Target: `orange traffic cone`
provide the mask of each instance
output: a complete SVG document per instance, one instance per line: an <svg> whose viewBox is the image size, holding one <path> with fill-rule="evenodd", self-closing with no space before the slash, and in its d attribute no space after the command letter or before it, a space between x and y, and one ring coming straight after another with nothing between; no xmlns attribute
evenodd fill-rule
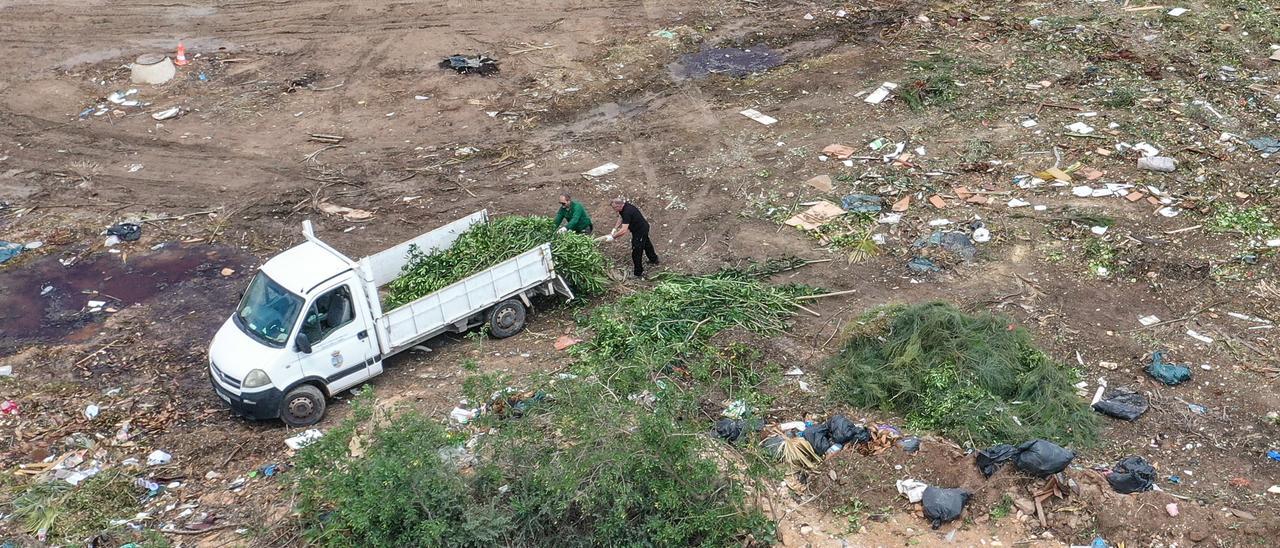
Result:
<svg viewBox="0 0 1280 548"><path fill-rule="evenodd" d="M175 64L179 66L184 66L190 63L186 56L185 46L180 42L177 48Z"/></svg>

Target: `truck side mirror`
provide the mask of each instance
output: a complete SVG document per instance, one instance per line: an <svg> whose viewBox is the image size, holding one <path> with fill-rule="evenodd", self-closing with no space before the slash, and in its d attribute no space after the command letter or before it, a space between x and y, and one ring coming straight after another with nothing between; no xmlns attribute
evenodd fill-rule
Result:
<svg viewBox="0 0 1280 548"><path fill-rule="evenodd" d="M309 338L305 332L299 332L295 341L295 347L297 351L307 354L312 353L312 347Z"/></svg>

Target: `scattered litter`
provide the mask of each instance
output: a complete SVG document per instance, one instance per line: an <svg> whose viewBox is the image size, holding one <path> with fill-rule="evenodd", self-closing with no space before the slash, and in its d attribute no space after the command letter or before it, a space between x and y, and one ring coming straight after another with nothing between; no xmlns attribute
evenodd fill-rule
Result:
<svg viewBox="0 0 1280 548"><path fill-rule="evenodd" d="M1166 511L1170 517L1176 517L1179 515L1179 511L1177 503L1170 503L1165 506Z"/></svg>
<svg viewBox="0 0 1280 548"><path fill-rule="evenodd" d="M1015 198L1010 200L1006 205L1010 208L1016 208L1030 206L1032 203L1019 199Z"/></svg>
<svg viewBox="0 0 1280 548"><path fill-rule="evenodd" d="M924 517L930 521L932 529L937 529L944 523L949 522L957 518L962 514L964 507L973 494L969 491L961 489L945 489L929 486L924 491L921 499Z"/></svg>
<svg viewBox="0 0 1280 548"><path fill-rule="evenodd" d="M25 250L25 246L18 243L4 241L0 241L0 264L12 259Z"/></svg>
<svg viewBox="0 0 1280 548"><path fill-rule="evenodd" d="M848 159L855 154L855 150L853 148L840 144L830 144L821 151L827 155L834 157L840 160Z"/></svg>
<svg viewBox="0 0 1280 548"><path fill-rule="evenodd" d="M95 419L99 415L100 409L98 405L94 404L89 404L86 408L83 413L86 418L90 420Z"/></svg>
<svg viewBox="0 0 1280 548"><path fill-rule="evenodd" d="M581 340L568 335L562 335L555 340L553 344L554 349L558 351L562 351L572 346L581 342Z"/></svg>
<svg viewBox="0 0 1280 548"><path fill-rule="evenodd" d="M365 210L341 206L327 202L321 202L319 206L320 211L327 214L336 215L341 215L345 220L354 222L367 220L372 218L373 214L372 212Z"/></svg>
<svg viewBox="0 0 1280 548"><path fill-rule="evenodd" d="M1104 226L1094 226L1089 230L1095 235L1101 236L1106 234L1108 227Z"/></svg>
<svg viewBox="0 0 1280 548"><path fill-rule="evenodd" d="M740 112L743 115L764 125L770 125L776 123L778 120L762 113L755 109L747 109Z"/></svg>
<svg viewBox="0 0 1280 548"><path fill-rule="evenodd" d="M846 211L854 213L876 213L880 212L883 206L881 197L879 196L864 194L852 194L843 197L841 202L842 208Z"/></svg>
<svg viewBox="0 0 1280 548"><path fill-rule="evenodd" d="M749 408L745 401L741 400L735 400L730 402L722 412L722 416L733 419L741 419L749 413Z"/></svg>
<svg viewBox="0 0 1280 548"><path fill-rule="evenodd" d="M140 240L142 228L138 223L123 222L125 223L119 223L108 228L104 234L116 237L120 241L128 242Z"/></svg>
<svg viewBox="0 0 1280 548"><path fill-rule="evenodd" d="M805 211L798 214L785 221L786 225L791 226L805 230L813 230L844 214L845 210L838 205L830 201L822 200Z"/></svg>
<svg viewBox="0 0 1280 548"><path fill-rule="evenodd" d="M1025 128L1031 128L1035 127L1039 125L1037 121L1033 119L1026 119L1021 122L1020 125Z"/></svg>
<svg viewBox="0 0 1280 548"><path fill-rule="evenodd" d="M1177 168L1177 162L1174 158L1161 156L1151 156L1138 158L1138 167L1149 171L1164 172L1174 172Z"/></svg>
<svg viewBox="0 0 1280 548"><path fill-rule="evenodd" d="M736 443L745 434L750 431L760 431L763 427L763 423L758 419L750 421L746 420L726 418L720 420L715 423L714 430L717 436L731 443Z"/></svg>
<svg viewBox="0 0 1280 548"><path fill-rule="evenodd" d="M1076 122L1065 127L1066 129L1073 133L1081 135L1089 135L1095 132L1094 128L1083 122Z"/></svg>
<svg viewBox="0 0 1280 548"><path fill-rule="evenodd" d="M1183 15L1189 11L1188 9L1179 7L1178 8L1174 8L1167 12L1168 15L1175 17L1179 17Z"/></svg>
<svg viewBox="0 0 1280 548"><path fill-rule="evenodd" d="M830 192L834 189L831 177L828 175L818 175L806 181L806 185L825 193Z"/></svg>
<svg viewBox="0 0 1280 548"><path fill-rule="evenodd" d="M323 433L319 430L315 429L309 429L298 435L286 439L285 442L288 447L293 450L298 450L314 442L323 437Z"/></svg>
<svg viewBox="0 0 1280 548"><path fill-rule="evenodd" d="M468 56L457 54L444 58L439 64L440 68L453 70L461 74L473 74L488 75L497 72L499 69L497 60L484 55Z"/></svg>
<svg viewBox="0 0 1280 548"><path fill-rule="evenodd" d="M171 119L178 117L182 111L181 107L176 106L153 113L151 116L154 120L161 121Z"/></svg>
<svg viewBox="0 0 1280 548"><path fill-rule="evenodd" d="M1248 141L1248 144L1263 154L1273 154L1280 153L1280 139L1273 137L1260 137ZM1273 58L1280 56L1280 50L1277 50L1277 54Z"/></svg>
<svg viewBox="0 0 1280 548"><path fill-rule="evenodd" d="M920 502L923 497L925 491L929 486L923 482L913 479L897 480L896 486L899 493L907 497L910 503L915 503Z"/></svg>
<svg viewBox="0 0 1280 548"><path fill-rule="evenodd" d="M1275 461L1280 461L1280 450L1269 450L1267 454L1268 458Z"/></svg>
<svg viewBox="0 0 1280 548"><path fill-rule="evenodd" d="M897 84L890 82L884 82L875 90L868 95L864 100L866 102L872 104L880 104L890 97L892 93L898 86Z"/></svg>
<svg viewBox="0 0 1280 548"><path fill-rule="evenodd" d="M1147 373L1158 380L1171 386L1178 385L1191 379L1191 372L1190 368L1180 365L1164 363L1164 353L1161 351L1157 351L1152 354L1151 362L1146 369Z"/></svg>
<svg viewBox="0 0 1280 548"><path fill-rule="evenodd" d="M6 400L0 404L0 414L7 415L14 415L18 413L19 409L19 405L13 400Z"/></svg>
<svg viewBox="0 0 1280 548"><path fill-rule="evenodd" d="M914 257L907 262L907 265L910 270L917 273L941 272L943 269L927 258L921 257Z"/></svg>
<svg viewBox="0 0 1280 548"><path fill-rule="evenodd" d="M1157 156L1161 153L1159 149L1147 143L1143 142L1132 146L1133 150L1137 150L1144 156L1150 157L1153 156Z"/></svg>
<svg viewBox="0 0 1280 548"><path fill-rule="evenodd" d="M12 377L12 366L6 366L0 366L0 377Z"/></svg>
<svg viewBox="0 0 1280 548"><path fill-rule="evenodd" d="M157 466L169 464L172 460L172 455L162 450L155 450L147 456L147 464L150 466Z"/></svg>
<svg viewBox="0 0 1280 548"><path fill-rule="evenodd" d="M595 178L604 176L614 172L620 167L618 164L610 162L597 167L581 174L587 178Z"/></svg>
<svg viewBox="0 0 1280 548"><path fill-rule="evenodd" d="M1143 317L1139 318L1138 322L1144 326L1151 326L1156 324L1160 322L1160 320L1157 316L1153 315Z"/></svg>
<svg viewBox="0 0 1280 548"><path fill-rule="evenodd" d="M803 376L804 374L803 370L799 366L783 373L784 376Z"/></svg>
<svg viewBox="0 0 1280 548"><path fill-rule="evenodd" d="M984 227L980 227L975 229L972 235L973 241L979 243L985 243L990 241L991 235L988 229Z"/></svg>
<svg viewBox="0 0 1280 548"><path fill-rule="evenodd" d="M1129 391L1118 391L1091 405L1095 410L1109 416L1129 421L1135 421L1149 409L1149 401L1144 395Z"/></svg>
<svg viewBox="0 0 1280 548"><path fill-rule="evenodd" d="M1185 333L1192 338L1206 344L1211 344L1215 341L1211 338L1203 335L1193 330L1189 330Z"/></svg>
<svg viewBox="0 0 1280 548"><path fill-rule="evenodd" d="M459 407L455 407L450 413L450 418L461 424L465 424L474 419L479 415L478 411L473 409L467 409Z"/></svg>
<svg viewBox="0 0 1280 548"><path fill-rule="evenodd" d="M921 441L918 437L912 436L904 438L899 442L899 446L908 454L913 454L920 450Z"/></svg>

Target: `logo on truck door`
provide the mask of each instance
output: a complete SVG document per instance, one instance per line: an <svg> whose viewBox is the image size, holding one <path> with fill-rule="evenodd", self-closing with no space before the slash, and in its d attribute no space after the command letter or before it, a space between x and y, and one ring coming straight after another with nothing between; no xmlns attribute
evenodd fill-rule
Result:
<svg viewBox="0 0 1280 548"><path fill-rule="evenodd" d="M342 366L344 361L343 357L339 351L334 351L331 355L331 363L333 367L337 368Z"/></svg>

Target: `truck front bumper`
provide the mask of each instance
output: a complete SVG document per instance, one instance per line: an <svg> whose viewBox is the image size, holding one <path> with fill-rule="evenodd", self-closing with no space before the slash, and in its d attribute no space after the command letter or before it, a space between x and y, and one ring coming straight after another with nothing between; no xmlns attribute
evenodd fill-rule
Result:
<svg viewBox="0 0 1280 548"><path fill-rule="evenodd" d="M221 386L212 375L210 379L215 391L222 400L228 404L233 411L240 415L248 418L262 420L280 418L280 408L283 398L283 393L274 387L264 391L245 393L238 395Z"/></svg>

